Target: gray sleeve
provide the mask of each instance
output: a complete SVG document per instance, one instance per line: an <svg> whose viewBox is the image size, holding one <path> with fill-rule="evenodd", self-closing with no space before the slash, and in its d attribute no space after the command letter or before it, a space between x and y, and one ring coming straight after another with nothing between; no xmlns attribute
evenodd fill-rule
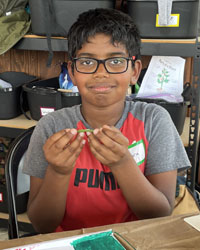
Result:
<svg viewBox="0 0 200 250"><path fill-rule="evenodd" d="M156 105L157 107L153 109L150 116L145 124L145 130L147 138L149 142L147 161L145 171L145 175L150 175L160 173L177 169L179 170L183 170L190 167L191 165L186 152L184 146L173 122L169 114L165 109L160 106Z"/></svg>
<svg viewBox="0 0 200 250"><path fill-rule="evenodd" d="M25 158L23 170L23 173L40 178L44 178L45 172L48 164L44 156L43 151L43 146L47 139L54 133L54 129L52 128L55 128L54 119L53 120L51 116L44 116L43 118L39 120L32 134L28 149L26 153Z"/></svg>

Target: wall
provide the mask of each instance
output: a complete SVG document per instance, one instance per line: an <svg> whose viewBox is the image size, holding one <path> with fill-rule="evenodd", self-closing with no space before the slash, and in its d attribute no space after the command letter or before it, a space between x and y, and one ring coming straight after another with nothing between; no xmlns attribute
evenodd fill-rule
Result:
<svg viewBox="0 0 200 250"><path fill-rule="evenodd" d="M41 79L47 79L53 77L58 76L60 72L60 64L65 61L67 61L67 52L54 52L53 60L50 68L46 67L46 64L48 56L48 52L44 51L40 51L20 50L12 49L0 56L0 72L11 71L19 71L27 73L38 77ZM192 66L193 62L192 58L187 58L185 66L185 71L184 82L191 82L192 70ZM143 56L142 59L143 67L147 67L150 60L152 56Z"/></svg>
<svg viewBox="0 0 200 250"><path fill-rule="evenodd" d="M46 67L46 64L48 56L48 52L43 51L39 51L21 50L12 49L2 55L0 55L0 72L11 71L19 71L27 73L38 77L41 79L45 79L53 77L58 76L60 72L60 64L65 61L67 60L67 53L65 52L54 52L54 55L51 67Z"/></svg>

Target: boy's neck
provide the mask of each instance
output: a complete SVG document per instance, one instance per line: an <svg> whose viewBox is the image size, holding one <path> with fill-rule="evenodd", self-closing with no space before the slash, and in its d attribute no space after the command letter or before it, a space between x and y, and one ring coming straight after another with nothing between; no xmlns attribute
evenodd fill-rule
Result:
<svg viewBox="0 0 200 250"><path fill-rule="evenodd" d="M117 103L107 107L99 108L94 106L90 106L86 105L82 104L81 109L82 114L87 123L93 128L99 128L103 126L104 125L114 126L119 120L121 118L124 108L124 102Z"/></svg>

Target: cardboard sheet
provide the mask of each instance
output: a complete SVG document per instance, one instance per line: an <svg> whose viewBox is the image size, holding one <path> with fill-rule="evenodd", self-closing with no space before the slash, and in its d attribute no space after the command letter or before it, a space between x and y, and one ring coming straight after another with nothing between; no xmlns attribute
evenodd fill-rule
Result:
<svg viewBox="0 0 200 250"><path fill-rule="evenodd" d="M194 228L184 221L185 218L197 215L200 215L200 213L192 213L184 215L169 216L160 218L143 220L118 224L109 225L100 227L96 227L78 230L56 233L47 234L43 235L38 235L31 237L27 237L14 240L4 241L0 241L0 249L12 248L21 249L16 247L19 246L30 244L73 236L78 235L112 229L114 233L119 233L123 238L119 238L117 237L120 242L123 241L123 245L127 249L132 249L129 244L129 243L138 250L149 250L158 249L167 250L171 249L176 250L187 250L185 249L200 250L200 232Z"/></svg>
<svg viewBox="0 0 200 250"><path fill-rule="evenodd" d="M75 236L58 239L53 240L49 241L35 243L12 248L8 248L4 250L17 250L21 249L26 250L61 250L59 249L66 250L73 250L92 249L95 245L95 249L108 250L126 250L123 246L117 239L112 231L112 229L104 231L103 231Z"/></svg>

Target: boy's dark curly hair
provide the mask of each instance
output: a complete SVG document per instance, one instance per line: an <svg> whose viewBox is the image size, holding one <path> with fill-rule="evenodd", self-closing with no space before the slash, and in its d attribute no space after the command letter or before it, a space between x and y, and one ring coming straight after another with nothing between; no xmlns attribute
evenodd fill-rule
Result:
<svg viewBox="0 0 200 250"><path fill-rule="evenodd" d="M126 46L126 48L130 57L135 55L137 59L140 58L140 36L137 28L134 23L132 18L127 14L115 9L108 9L98 8L96 9L92 9L80 14L77 20L71 27L68 33L68 51L69 61L76 57L76 52L82 48L82 45L88 41L88 38L94 36L99 33L102 33L111 37L112 44L120 43Z"/></svg>

